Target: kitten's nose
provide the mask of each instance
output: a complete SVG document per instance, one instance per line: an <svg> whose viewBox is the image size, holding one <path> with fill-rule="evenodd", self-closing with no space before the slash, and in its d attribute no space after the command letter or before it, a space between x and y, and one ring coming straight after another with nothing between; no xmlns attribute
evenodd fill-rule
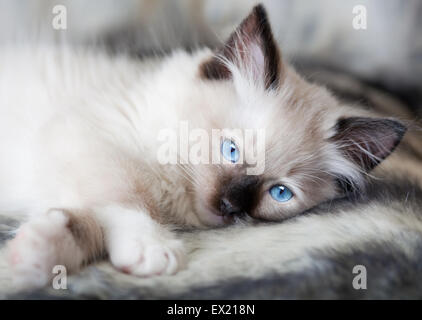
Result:
<svg viewBox="0 0 422 320"><path fill-rule="evenodd" d="M257 195L257 192L259 184L259 179L255 176L239 176L241 177L236 177L229 180L224 183L221 189L220 200L220 211L223 215L227 216L231 216L240 214L245 213L249 214L251 209L253 209Z"/></svg>
<svg viewBox="0 0 422 320"><path fill-rule="evenodd" d="M225 215L236 215L241 213L241 209L238 207L234 205L226 198L222 198L220 201L220 211Z"/></svg>

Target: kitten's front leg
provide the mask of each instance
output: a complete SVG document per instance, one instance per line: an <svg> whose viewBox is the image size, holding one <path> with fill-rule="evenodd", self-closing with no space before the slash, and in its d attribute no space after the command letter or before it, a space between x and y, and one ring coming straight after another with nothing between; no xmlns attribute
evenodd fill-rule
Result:
<svg viewBox="0 0 422 320"><path fill-rule="evenodd" d="M180 240L176 240L172 233L163 226L154 221L149 215L146 210L134 209L130 209L120 206L109 206L104 208L96 210L97 219L102 226L105 239L105 246L108 251L111 262L115 267L123 272L139 276L147 276L163 274L173 274L184 266L185 256L183 245Z"/></svg>
<svg viewBox="0 0 422 320"><path fill-rule="evenodd" d="M101 228L87 212L81 212L58 209L51 209L44 213L35 216L18 228L16 237L7 244L7 258L11 268L14 286L19 289L30 289L36 287L42 287L50 283L54 275L53 268L57 265L64 265L69 273L77 271L83 264L101 256L103 249L103 240Z"/></svg>

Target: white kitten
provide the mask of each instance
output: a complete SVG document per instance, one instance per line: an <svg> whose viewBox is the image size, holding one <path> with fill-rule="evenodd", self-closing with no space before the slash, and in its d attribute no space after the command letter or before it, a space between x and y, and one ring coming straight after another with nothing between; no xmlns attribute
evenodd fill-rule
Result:
<svg viewBox="0 0 422 320"><path fill-rule="evenodd" d="M136 61L125 56L111 57L103 53L65 47L49 48L40 46L3 48L1 52L0 91L0 212L22 214L27 218L8 247L9 261L21 286L42 286L49 282L54 265L63 264L71 271L107 252L114 266L127 273L142 276L174 273L184 265L183 245L170 233L173 225L196 227L220 226L245 216L259 219L280 220L292 216L343 193L345 189L363 188L365 174L391 153L405 133L405 127L393 120L356 117L354 111L342 106L323 88L307 83L282 61L280 52L273 39L265 11L262 6L257 6L232 35L226 44L216 55L206 48L194 53L176 52L160 61ZM228 161L222 164L203 164L163 165L156 159L160 148L159 134L164 129L178 129L181 120L209 132L213 129L265 129L265 171L257 177L246 174L249 163L238 163L237 155L255 147L253 140L242 147L235 134L221 138L222 145L213 146L210 153L221 153Z"/></svg>

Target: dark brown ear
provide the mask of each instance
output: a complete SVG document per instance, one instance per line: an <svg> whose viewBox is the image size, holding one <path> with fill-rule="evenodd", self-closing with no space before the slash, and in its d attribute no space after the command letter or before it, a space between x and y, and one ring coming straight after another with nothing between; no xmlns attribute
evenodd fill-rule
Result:
<svg viewBox="0 0 422 320"><path fill-rule="evenodd" d="M347 158L360 165L363 170L370 171L391 154L400 142L406 131L406 127L397 121L388 119L379 119L360 117L352 117L340 119L335 127L336 133L331 139L337 143Z"/></svg>
<svg viewBox="0 0 422 320"><path fill-rule="evenodd" d="M255 79L264 81L265 88L268 89L278 86L280 81L281 57L276 43L274 40L265 8L261 5L256 5L249 15L231 35L224 47L217 51L216 56L208 61L204 62L201 66L201 76L211 80L230 79L232 75L230 71L218 56L232 63L240 69L248 68L248 70L252 72Z"/></svg>

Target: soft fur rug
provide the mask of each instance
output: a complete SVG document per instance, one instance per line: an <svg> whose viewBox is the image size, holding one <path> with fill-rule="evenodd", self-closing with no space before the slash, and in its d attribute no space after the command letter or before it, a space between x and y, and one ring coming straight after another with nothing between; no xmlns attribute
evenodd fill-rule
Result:
<svg viewBox="0 0 422 320"><path fill-rule="evenodd" d="M145 279L125 275L113 269L109 263L101 262L87 267L81 273L68 277L67 290L56 290L51 287L33 291L15 293L4 258L4 243L10 236L10 231L17 226L17 221L4 217L0 218L0 280L0 297L15 299L164 299L317 299L422 298L422 213L422 189L412 185L384 181L372 184L365 197L352 200L342 199L324 204L296 218L280 223L268 223L251 226L243 225L214 230L189 232L179 232L189 248L188 264L186 269L173 276L162 276ZM353 267L361 264L367 268L367 289L356 290L353 286Z"/></svg>

